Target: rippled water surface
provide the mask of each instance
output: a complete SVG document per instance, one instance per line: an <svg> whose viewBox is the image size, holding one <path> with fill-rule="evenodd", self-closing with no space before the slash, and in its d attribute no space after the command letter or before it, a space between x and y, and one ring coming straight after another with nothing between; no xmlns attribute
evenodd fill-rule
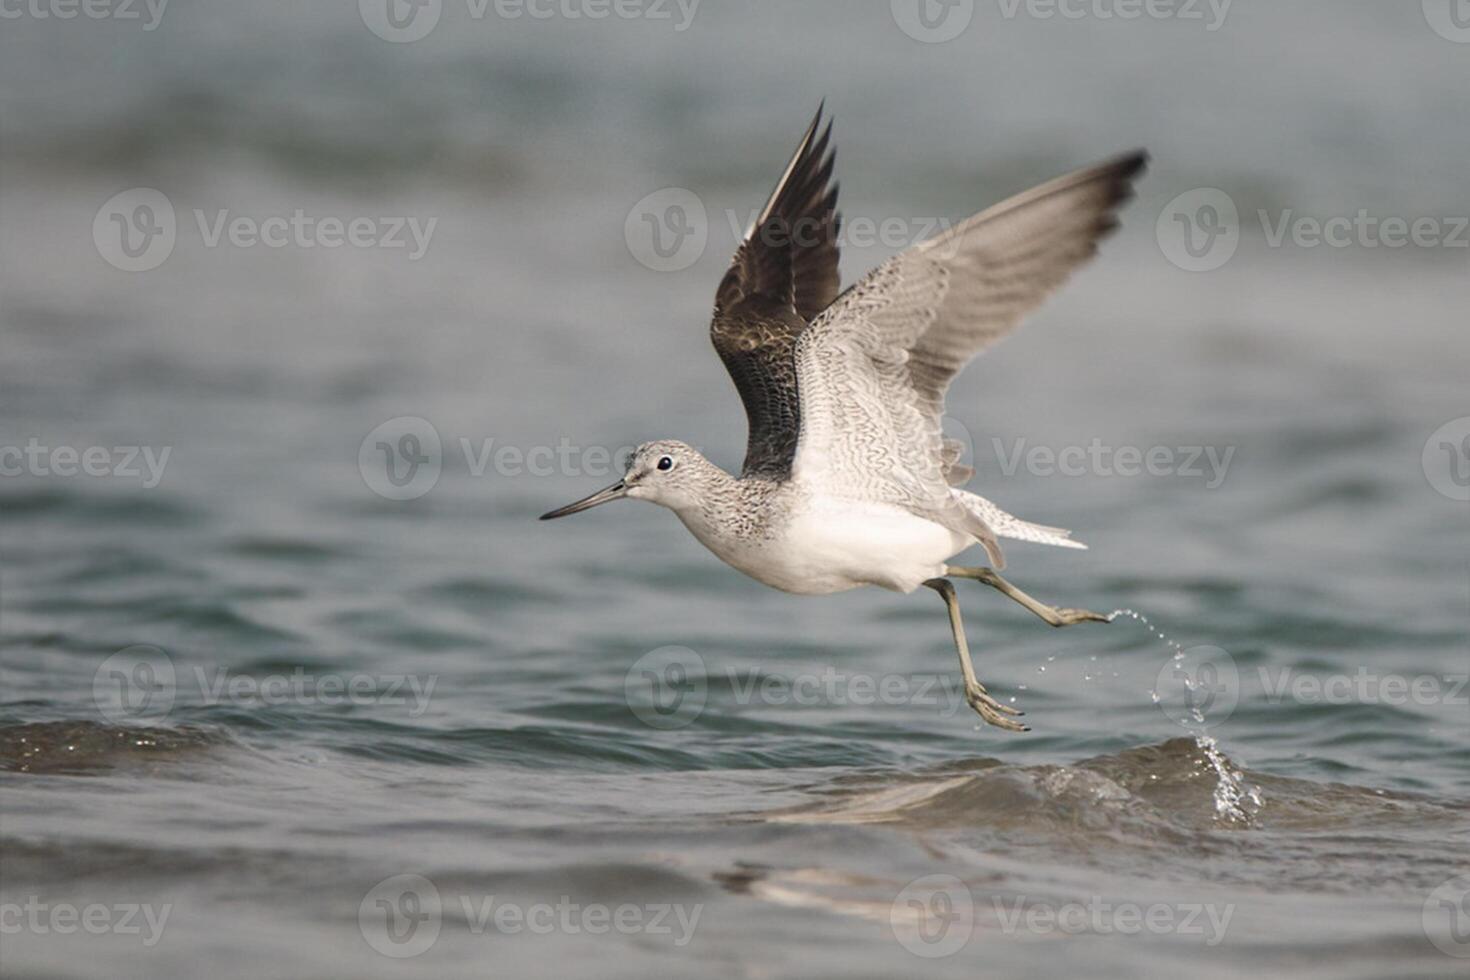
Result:
<svg viewBox="0 0 1470 980"><path fill-rule="evenodd" d="M0 447L103 447L112 476L0 475L0 972L10 977L373 976L1457 976L1470 952L1470 512L1425 442L1470 409L1467 250L1271 247L1257 223L1222 269L1188 274L1169 261L1155 235L1166 202L1194 187L1224 188L1244 213L1466 215L1464 93L1470 49L1433 33L1415 5L1240 5L1214 33L1182 23L1037 21L978 5L970 30L944 46L910 41L885 9L812 4L703 9L686 32L629 22L448 20L415 45L378 41L350 9L205 4L174 10L146 36L115 23L7 22L0 46L7 138L0 147ZM626 502L549 525L535 516L611 481L609 459L648 437L681 437L733 468L745 439L739 405L703 335L711 294L741 225L821 94L835 111L846 214L956 219L1033 181L1136 144L1156 160L1102 260L954 387L949 427L971 445L976 490L1030 519L1073 528L1088 552L1012 546L1008 577L1045 601L1130 614L1056 631L977 583L958 583L981 678L1034 727L1026 736L985 728L963 703L943 608L931 592L796 598L765 589L718 563L665 511ZM240 214L436 218L429 250L209 247L199 226ZM103 261L91 233L100 204L138 185L162 189L180 214L177 246L159 268L128 274ZM708 248L688 270L655 273L632 258L623 235L634 202L671 184L694 189L709 210ZM395 500L376 442L399 446L406 416L433 426L442 472L427 492ZM105 906L108 928L62 931L50 911ZM894 250L853 241L843 255L848 280ZM1161 473L1120 473L1121 449L1167 460ZM1104 463L1057 469L1068 446Z"/></svg>

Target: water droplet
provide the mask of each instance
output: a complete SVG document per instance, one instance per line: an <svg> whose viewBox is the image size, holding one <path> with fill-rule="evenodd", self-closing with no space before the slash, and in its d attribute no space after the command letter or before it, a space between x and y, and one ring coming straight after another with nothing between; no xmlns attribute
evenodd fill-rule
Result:
<svg viewBox="0 0 1470 980"><path fill-rule="evenodd" d="M1138 622L1157 638L1161 641L1174 648L1177 652L1179 657L1183 656L1184 649L1182 644L1169 639L1151 623L1146 616L1132 609L1118 609L1107 615L1109 623L1122 616L1126 616Z"/></svg>

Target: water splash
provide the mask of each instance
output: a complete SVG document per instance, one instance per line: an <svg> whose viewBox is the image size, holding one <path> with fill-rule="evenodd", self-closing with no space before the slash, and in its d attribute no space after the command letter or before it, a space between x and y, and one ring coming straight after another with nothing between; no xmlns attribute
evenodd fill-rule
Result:
<svg viewBox="0 0 1470 980"><path fill-rule="evenodd" d="M1253 817L1266 804L1259 786L1246 783L1243 772L1233 767L1228 757L1220 750L1216 738L1209 734L1200 701L1192 696L1189 701L1189 720L1194 724L1186 725L1217 779L1213 795L1217 820L1234 824L1249 825ZM1133 609L1119 608L1107 615L1109 624L1120 617L1127 617L1141 624L1163 644L1173 649L1175 662L1185 659L1186 651L1182 644L1170 638L1149 620L1147 616ZM1150 697L1156 705L1162 697L1156 688L1150 690ZM1194 692L1187 678L1186 685Z"/></svg>
<svg viewBox="0 0 1470 980"><path fill-rule="evenodd" d="M1219 750L1215 737L1199 731L1194 737L1217 777L1217 782L1213 795L1217 820L1249 826L1253 816L1263 808L1265 803L1261 789L1258 785L1246 783L1242 772L1231 767L1228 758Z"/></svg>
<svg viewBox="0 0 1470 980"><path fill-rule="evenodd" d="M1138 622L1161 641L1176 650L1176 657L1182 657L1184 650L1183 645L1170 639L1149 621L1148 617L1143 614L1132 609L1121 608L1113 611L1107 615L1107 622L1111 623L1121 616L1126 616Z"/></svg>

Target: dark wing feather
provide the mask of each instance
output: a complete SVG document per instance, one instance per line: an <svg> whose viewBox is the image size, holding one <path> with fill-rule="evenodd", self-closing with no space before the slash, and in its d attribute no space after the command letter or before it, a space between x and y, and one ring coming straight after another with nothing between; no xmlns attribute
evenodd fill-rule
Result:
<svg viewBox="0 0 1470 980"><path fill-rule="evenodd" d="M831 181L835 151L830 149L830 123L821 130L823 110L819 107L780 180L740 245L718 290L711 328L711 339L739 392L747 414L749 433L742 475L783 478L790 473L800 426L794 341L808 322L838 295L837 185Z"/></svg>

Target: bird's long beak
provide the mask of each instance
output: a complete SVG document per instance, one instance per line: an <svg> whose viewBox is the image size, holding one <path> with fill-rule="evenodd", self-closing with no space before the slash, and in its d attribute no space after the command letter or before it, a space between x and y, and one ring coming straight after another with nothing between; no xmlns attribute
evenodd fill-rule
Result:
<svg viewBox="0 0 1470 980"><path fill-rule="evenodd" d="M580 512L610 501L616 500L626 496L627 488L622 479L614 484L575 502L541 515L540 520L551 520Z"/></svg>

